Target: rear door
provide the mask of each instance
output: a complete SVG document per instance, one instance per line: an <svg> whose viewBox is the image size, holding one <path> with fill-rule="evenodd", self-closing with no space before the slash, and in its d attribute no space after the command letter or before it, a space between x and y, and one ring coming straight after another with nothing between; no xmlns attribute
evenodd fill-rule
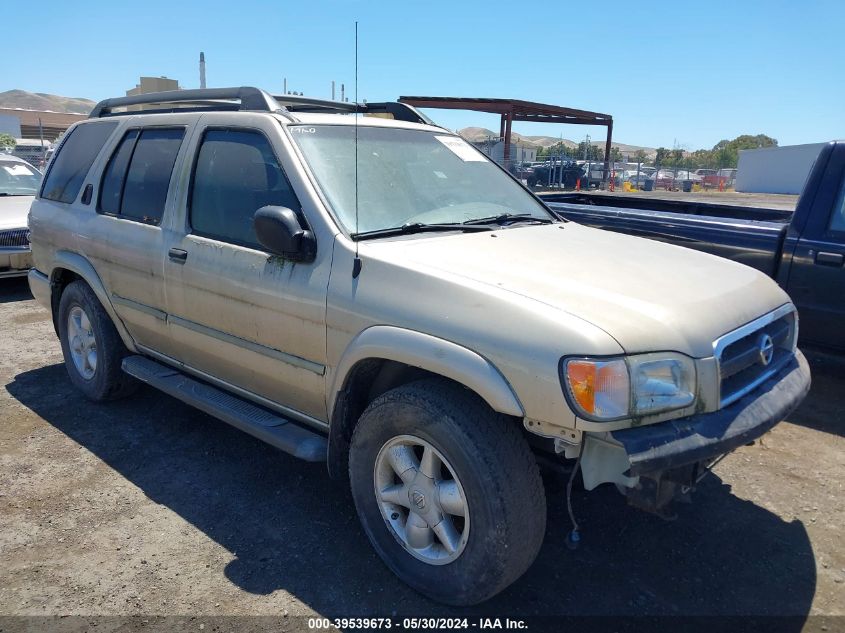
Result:
<svg viewBox="0 0 845 633"><path fill-rule="evenodd" d="M289 144L278 121L265 115L211 113L203 115L192 146L192 163L184 178L186 192L179 204L182 218L172 233L165 265L170 332L176 344L173 357L207 378L263 404L273 406L305 422L323 423L326 413L324 376L326 359L325 304L332 248L319 243L315 262L297 263L271 255L256 240L252 220L255 211L266 205L290 207L307 223L288 174L293 171Z"/></svg>
<svg viewBox="0 0 845 633"><path fill-rule="evenodd" d="M816 196L806 225L795 247L788 279L787 290L799 309L801 339L822 345L845 348L845 237L845 145L838 145L834 149L822 179L822 183L837 183L830 186L822 186Z"/></svg>
<svg viewBox="0 0 845 633"><path fill-rule="evenodd" d="M83 249L86 241L101 263L113 307L138 345L166 354L173 350L166 322L166 307L164 281L165 235L168 216L167 209L172 200L171 180L191 125L186 118L172 117L169 123L152 126L128 124L105 164L98 188L96 221L91 223L89 234L82 237Z"/></svg>

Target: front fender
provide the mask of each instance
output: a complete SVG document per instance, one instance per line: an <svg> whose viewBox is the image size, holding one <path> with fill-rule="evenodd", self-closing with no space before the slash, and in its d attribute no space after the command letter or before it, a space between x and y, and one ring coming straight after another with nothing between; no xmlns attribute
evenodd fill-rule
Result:
<svg viewBox="0 0 845 633"><path fill-rule="evenodd" d="M64 269L79 275L92 289L114 325L124 344L130 351L136 352L135 344L113 307L108 294L102 281L92 264L83 256L75 252L64 250L59 250L55 254L49 277L52 288L56 280L58 269ZM53 310L54 320L58 318L57 310Z"/></svg>
<svg viewBox="0 0 845 633"><path fill-rule="evenodd" d="M394 361L426 370L453 380L472 390L485 400L494 411L513 416L524 417L523 407L506 379L490 361L473 351L457 344L428 334L392 326L377 325L367 328L355 337L348 346L341 358L334 373L330 394L328 411L333 411L338 397L352 368L359 362L366 359L380 359Z"/></svg>

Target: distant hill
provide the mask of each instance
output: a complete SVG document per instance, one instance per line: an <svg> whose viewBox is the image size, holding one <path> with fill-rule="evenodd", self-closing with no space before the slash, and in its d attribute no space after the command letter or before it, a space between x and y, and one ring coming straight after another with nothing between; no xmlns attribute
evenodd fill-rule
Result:
<svg viewBox="0 0 845 633"><path fill-rule="evenodd" d="M18 108L77 114L89 114L96 102L88 99L67 97L43 93L34 93L17 89L0 92L0 108Z"/></svg>
<svg viewBox="0 0 845 633"><path fill-rule="evenodd" d="M523 135L513 132L511 137L514 141L532 147L550 147L562 142L564 146L570 149L577 147L579 143L570 139L563 139L547 136L531 136ZM463 138L471 142L479 142L498 137L498 133L488 129L479 127L468 127L457 131ZM619 148L622 153L633 153L641 149L651 157L656 153L656 149L651 147L631 145L613 141L612 145ZM605 140L592 140L594 146L604 149Z"/></svg>

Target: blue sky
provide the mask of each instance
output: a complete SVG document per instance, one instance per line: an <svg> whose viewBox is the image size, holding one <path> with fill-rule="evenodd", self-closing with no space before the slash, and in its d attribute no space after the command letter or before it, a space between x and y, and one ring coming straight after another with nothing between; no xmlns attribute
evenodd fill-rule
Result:
<svg viewBox="0 0 845 633"><path fill-rule="evenodd" d="M615 121L614 139L623 143L696 149L745 133L766 133L785 145L845 138L845 49L842 45L845 5L842 0L746 0L694 2L577 2L534 0L515 2L341 2L175 1L113 2L97 7L52 0L33 4L10 2L3 10L5 56L0 71L0 91L13 88L95 99L121 95L143 75L176 77L183 87L198 87L198 51L206 52L208 86L255 85L279 92L286 76L289 89L328 98L332 79L346 84L350 98L354 75L354 21L359 20L359 97L374 100L394 99L403 94L518 98L610 113ZM587 133L599 139L604 128L542 124L514 125L515 132L581 139ZM498 117L469 112L429 111L435 120L451 128L475 125L498 129Z"/></svg>

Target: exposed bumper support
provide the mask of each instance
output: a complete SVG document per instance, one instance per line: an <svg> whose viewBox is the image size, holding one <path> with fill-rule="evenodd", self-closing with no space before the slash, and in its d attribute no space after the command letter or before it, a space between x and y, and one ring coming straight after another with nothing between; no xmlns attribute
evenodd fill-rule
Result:
<svg viewBox="0 0 845 633"><path fill-rule="evenodd" d="M670 470L713 459L758 438L791 413L807 395L811 382L810 371L806 360L800 351L796 351L795 358L777 373L752 392L729 406L718 411L642 427L610 432L611 437L621 444L628 456L630 468L626 475L636 476Z"/></svg>

